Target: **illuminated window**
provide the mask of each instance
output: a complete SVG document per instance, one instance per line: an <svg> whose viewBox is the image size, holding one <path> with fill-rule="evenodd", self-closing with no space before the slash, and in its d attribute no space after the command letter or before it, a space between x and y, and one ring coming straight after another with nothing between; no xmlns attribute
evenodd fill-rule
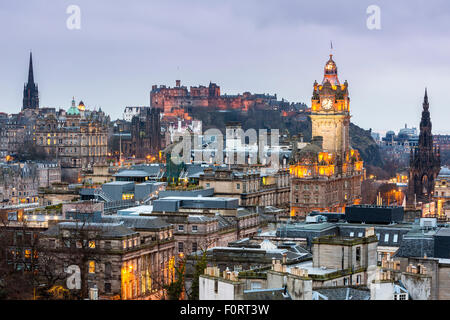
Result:
<svg viewBox="0 0 450 320"><path fill-rule="evenodd" d="M395 242L395 244L398 240L398 234L394 234L393 238L393 242Z"/></svg>
<svg viewBox="0 0 450 320"><path fill-rule="evenodd" d="M25 259L30 259L31 257L31 250L29 249L25 249Z"/></svg>
<svg viewBox="0 0 450 320"><path fill-rule="evenodd" d="M388 242L389 240L389 234L385 234L384 242Z"/></svg>
<svg viewBox="0 0 450 320"><path fill-rule="evenodd" d="M125 239L123 242L123 249L126 249L127 247L127 242Z"/></svg>
<svg viewBox="0 0 450 320"><path fill-rule="evenodd" d="M95 261L91 261L93 260L89 261L89 273L95 273Z"/></svg>
<svg viewBox="0 0 450 320"><path fill-rule="evenodd" d="M95 248L96 247L95 242L96 241L89 241L89 248Z"/></svg>

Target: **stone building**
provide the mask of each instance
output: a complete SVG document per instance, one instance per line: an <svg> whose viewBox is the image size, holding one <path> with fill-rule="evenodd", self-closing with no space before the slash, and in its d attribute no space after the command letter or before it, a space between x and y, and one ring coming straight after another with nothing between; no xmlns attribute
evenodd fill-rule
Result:
<svg viewBox="0 0 450 320"><path fill-rule="evenodd" d="M407 195L407 204L410 206L415 206L417 202L427 203L431 201L434 194L434 184L440 170L440 150L433 146L432 124L430 118L429 105L427 93L426 89L423 104L422 118L420 124L420 131L418 147L411 151L410 158L410 168Z"/></svg>
<svg viewBox="0 0 450 320"><path fill-rule="evenodd" d="M205 188L213 188L215 197L231 197L239 199L239 205L244 207L267 206L283 207L286 208L289 206L290 193L289 180L289 171L282 168L274 172L264 172L264 168L253 168L242 168L232 169L222 168L214 170L210 168L205 168L199 179L199 185Z"/></svg>
<svg viewBox="0 0 450 320"><path fill-rule="evenodd" d="M60 164L56 162L49 161L47 162L40 162L36 163L37 167L37 171L39 182L39 187L42 187L47 188L51 186L56 183L61 183L61 168Z"/></svg>
<svg viewBox="0 0 450 320"><path fill-rule="evenodd" d="M150 213L141 213L141 215L146 215L157 216L175 226L174 233L177 242L176 253L190 254L190 253L216 246L225 246L230 242L240 239L250 237L257 234L258 230L262 225L259 214L237 207L237 199L227 198L205 197L191 197L172 196L153 201L153 211Z"/></svg>
<svg viewBox="0 0 450 320"><path fill-rule="evenodd" d="M129 152L137 158L144 159L151 155L154 156L158 156L161 149L162 138L161 134L160 115L160 109L153 107L150 108L144 107L139 110L139 113L132 118L131 123L131 135L130 148Z"/></svg>
<svg viewBox="0 0 450 320"><path fill-rule="evenodd" d="M0 202L4 205L12 205L30 203L38 203L38 189L39 185L38 170L35 164L26 162L28 163L22 163L6 164L0 165Z"/></svg>
<svg viewBox="0 0 450 320"><path fill-rule="evenodd" d="M55 271L64 274L66 269L75 270L74 274L69 274L67 283L61 283L73 292L82 292L85 297L89 289L98 288L99 299L160 299L163 295L162 285L172 281L174 274L174 251L173 230L170 226L154 217L142 217L130 219L122 216L119 220L113 218L97 223L63 222L51 227L43 234L41 239L45 254L49 249L62 263L55 265ZM74 287L69 283L75 283Z"/></svg>
<svg viewBox="0 0 450 320"><path fill-rule="evenodd" d="M63 179L72 182L78 182L79 176L79 171L83 168L91 167L95 164L105 163L108 150L108 128L109 118L101 110L97 111L90 111L86 109L82 101L76 108L74 99L72 105L67 112L63 110L54 113L40 114L36 121L36 128L34 134L35 143L38 148L61 163L63 174Z"/></svg>
<svg viewBox="0 0 450 320"><path fill-rule="evenodd" d="M294 145L290 161L291 185L291 216L298 216L303 217L312 210L323 211L343 212L345 206L360 203L361 199L361 182L364 176L363 162L358 151L351 148L349 135L350 115L350 99L348 95L348 83L340 84L338 77L337 68L331 54L325 66L322 84L314 83L314 89L311 101L312 142L298 151L296 143Z"/></svg>
<svg viewBox="0 0 450 320"><path fill-rule="evenodd" d="M252 299L265 300L269 299L316 300L340 300L337 294L340 291L351 291L361 295L360 299L355 295L355 299L367 300L370 296L370 286L376 274L376 252L377 238L370 227L363 236L351 239L338 236L319 237L314 240L312 262L311 255L305 250L288 243L283 246L291 249L272 248L266 251L259 248L214 248L208 251L215 252L207 261L215 266L205 269L205 275L200 276L200 299ZM223 253L224 257L218 255Z"/></svg>
<svg viewBox="0 0 450 320"><path fill-rule="evenodd" d="M433 199L437 202L437 212L438 218L443 218L449 220L450 216L450 167L442 167L439 174L435 180L434 193Z"/></svg>

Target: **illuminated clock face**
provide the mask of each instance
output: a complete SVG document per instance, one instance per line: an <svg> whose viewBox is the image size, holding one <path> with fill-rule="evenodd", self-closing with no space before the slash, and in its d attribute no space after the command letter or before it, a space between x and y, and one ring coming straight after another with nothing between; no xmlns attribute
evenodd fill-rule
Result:
<svg viewBox="0 0 450 320"><path fill-rule="evenodd" d="M322 105L323 109L328 110L330 110L332 108L332 104L333 104L331 99L330 99L327 98L322 100Z"/></svg>

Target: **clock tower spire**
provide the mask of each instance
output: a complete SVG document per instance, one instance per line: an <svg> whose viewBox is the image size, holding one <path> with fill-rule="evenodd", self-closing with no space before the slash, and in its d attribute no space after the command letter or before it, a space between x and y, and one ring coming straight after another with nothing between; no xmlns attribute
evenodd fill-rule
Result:
<svg viewBox="0 0 450 320"><path fill-rule="evenodd" d="M323 136L323 149L335 153L340 159L344 159L347 152L350 148L349 128L350 122L350 113L349 111L350 99L348 95L348 85L347 80L341 85L338 76L338 69L331 53L329 59L326 63L324 69L324 76L322 84L314 83L313 95L311 101L312 136Z"/></svg>

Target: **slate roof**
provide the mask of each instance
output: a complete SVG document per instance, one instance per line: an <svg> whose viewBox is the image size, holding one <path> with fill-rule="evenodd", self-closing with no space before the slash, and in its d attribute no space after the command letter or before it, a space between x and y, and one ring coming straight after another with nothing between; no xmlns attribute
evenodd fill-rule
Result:
<svg viewBox="0 0 450 320"><path fill-rule="evenodd" d="M158 230L170 227L171 225L161 218L153 216L106 216L102 217L102 222L117 223L122 223L125 227L135 229L133 230L152 231L158 231Z"/></svg>
<svg viewBox="0 0 450 320"><path fill-rule="evenodd" d="M326 288L321 288L313 290L325 296L330 300L370 300L370 290L366 288L344 287L330 287Z"/></svg>
<svg viewBox="0 0 450 320"><path fill-rule="evenodd" d="M292 300L292 299L288 292L285 293L285 289L283 288L274 288L272 289L264 289L248 290L244 290L244 300Z"/></svg>
<svg viewBox="0 0 450 320"><path fill-rule="evenodd" d="M414 229L409 232L403 236L403 239L399 248L393 257L424 257L425 255L428 257L434 257L434 239L435 231L426 231L418 229Z"/></svg>
<svg viewBox="0 0 450 320"><path fill-rule="evenodd" d="M116 223L87 223L85 224L73 222L63 222L52 226L46 231L42 234L50 237L56 237L60 235L62 230L78 230L99 232L96 237L105 238L120 238L124 237L137 235L137 233L131 229L126 227L122 224Z"/></svg>
<svg viewBox="0 0 450 320"><path fill-rule="evenodd" d="M113 175L115 177L148 177L149 175L146 171L142 170L123 170Z"/></svg>

